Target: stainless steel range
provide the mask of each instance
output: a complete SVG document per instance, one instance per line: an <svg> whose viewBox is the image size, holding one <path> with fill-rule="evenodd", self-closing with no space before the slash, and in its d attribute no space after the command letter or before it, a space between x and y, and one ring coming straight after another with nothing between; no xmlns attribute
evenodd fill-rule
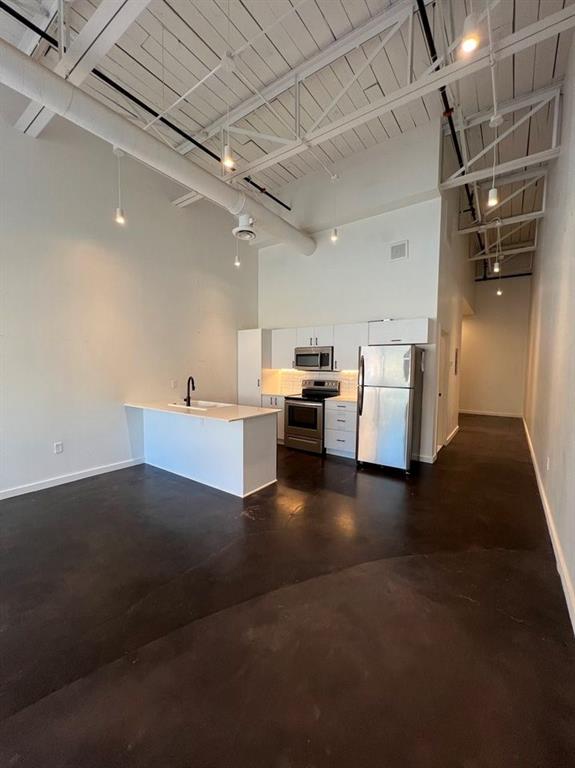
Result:
<svg viewBox="0 0 575 768"><path fill-rule="evenodd" d="M338 396L340 391L340 382L335 380L315 380L311 379L302 381L302 391L301 395L286 396L285 401L285 433L284 444L289 447L321 454L324 449L324 400L330 397Z"/></svg>

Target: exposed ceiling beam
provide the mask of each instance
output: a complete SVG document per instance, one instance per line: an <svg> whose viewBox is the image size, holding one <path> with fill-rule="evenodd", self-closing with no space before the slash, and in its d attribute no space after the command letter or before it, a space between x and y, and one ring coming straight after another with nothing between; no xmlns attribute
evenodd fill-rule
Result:
<svg viewBox="0 0 575 768"><path fill-rule="evenodd" d="M151 0L107 0L99 5L69 48L54 68L54 72L75 85L80 85L87 77L101 59L105 57L110 50L149 3ZM38 137L55 114L41 104L33 102L29 104L16 123L17 128L28 135Z"/></svg>
<svg viewBox="0 0 575 768"><path fill-rule="evenodd" d="M265 86L260 91L262 97L269 102L294 86L295 81L309 77L362 45L379 34L384 32L401 20L405 18L413 4L412 0L402 0L329 45L307 60L289 70L286 74ZM262 105L261 96L253 96L229 111L229 122L234 123L246 116ZM199 140L205 140L213 136L228 123L228 116L226 113L193 137ZM184 155L195 147L190 142L184 142L176 149ZM425 0L426 4L430 4L435 0Z"/></svg>
<svg viewBox="0 0 575 768"><path fill-rule="evenodd" d="M532 244L525 246L520 246L513 248L503 249L498 253L503 258L524 253L534 252L536 249L536 244ZM492 258L497 254L494 250L490 252L484 253L478 255L470 256L467 261L477 261Z"/></svg>
<svg viewBox="0 0 575 768"><path fill-rule="evenodd" d="M562 86L562 81L559 81L525 95L519 96L499 104L497 108L498 114L503 116L530 107L543 101L548 97L551 98L560 93ZM489 121L493 115L493 107L474 113L459 119L455 120L456 127L467 129ZM448 133L447 123L444 127L444 132Z"/></svg>
<svg viewBox="0 0 575 768"><path fill-rule="evenodd" d="M490 66L490 51L486 46L467 59L461 59L394 91L388 95L325 126L317 129L306 137L305 141L297 140L243 166L236 174L256 173L299 154L316 145L333 138L372 119L433 93L441 87L474 74ZM575 5L570 5L562 10L548 16L498 41L494 46L494 53L498 61L514 55L575 26ZM499 173L507 173L538 163L546 162L558 156L560 148L556 147L539 153L499 165ZM445 189L488 178L493 170L477 171L443 183L440 188ZM184 196L173 202L181 207L187 203Z"/></svg>
<svg viewBox="0 0 575 768"><path fill-rule="evenodd" d="M483 232L488 230L534 220L542 218L544 215L544 210L540 210L493 221L487 222L462 229L457 230L457 233L461 235L470 234L477 232Z"/></svg>
<svg viewBox="0 0 575 768"><path fill-rule="evenodd" d="M506 175L499 175L497 179L497 184L498 188L530 179L545 177L548 171L547 167L540 167L538 168L533 168ZM491 174L489 178L479 183L479 188L490 188L492 184Z"/></svg>
<svg viewBox="0 0 575 768"><path fill-rule="evenodd" d="M560 153L560 147L556 147L499 164L495 168L495 176L506 174L519 169L550 161L558 157ZM471 183L491 178L493 174L493 168L485 168L459 177L454 179L450 179L440 184L440 189L444 190L464 185L466 183Z"/></svg>
<svg viewBox="0 0 575 768"><path fill-rule="evenodd" d="M44 13L39 13L32 18L32 23L44 31L48 29L52 23L57 13L58 7L58 0L52 0L49 6ZM24 54L31 55L42 38L32 30L26 28L17 46Z"/></svg>

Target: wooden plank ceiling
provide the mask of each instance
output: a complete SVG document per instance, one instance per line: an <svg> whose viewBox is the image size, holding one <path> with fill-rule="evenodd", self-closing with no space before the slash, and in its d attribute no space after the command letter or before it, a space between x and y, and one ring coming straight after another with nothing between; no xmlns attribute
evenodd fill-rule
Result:
<svg viewBox="0 0 575 768"><path fill-rule="evenodd" d="M188 134L199 137L203 129L254 95L253 88L260 89L394 5L390 0L227 0L153 0L100 65L99 69L158 112L164 110L219 63L226 50L237 50L294 6L298 7L245 50L234 73L217 72L171 111L167 117ZM443 113L439 97L434 94L370 121L255 175L254 180L280 196L283 185L323 167L333 168L340 159L422 125ZM502 102L563 79L570 37L565 33L502 61L497 68L498 99ZM350 113L406 84L408 32L406 23L374 59L327 117L328 121ZM381 39L380 34L303 81L300 96L302 130L309 129L330 102L364 64ZM501 0L492 13L494 36L496 40L563 8L575 0ZM239 128L290 138L295 121L295 92L293 87L271 101L273 111L263 104L235 124ZM549 147L553 106L547 106L501 143L497 156L500 163ZM471 0L442 0L427 7L438 49L460 32ZM492 106L490 72L486 70L451 87L452 100L468 115ZM93 75L84 83L84 89L131 119L145 126L150 116ZM277 143L234 133L229 138L240 167L279 147ZM539 209L543 186L540 181L501 209L502 218ZM96 8L99 0L76 0L67 11L72 33L76 35ZM419 21L414 24L414 76L422 74L430 61ZM487 122L467 131L468 153L473 156L494 139ZM174 148L180 145L183 139L166 126L157 122L152 129ZM196 148L189 154L197 163L218 174L218 163ZM533 237L535 224L531 222L505 244L524 242ZM2 18L0 34L14 41L14 22ZM51 65L56 55L43 45L33 54ZM219 134L204 142L215 154L222 154ZM474 170L493 164L491 152L474 166ZM507 116L502 131L525 112L520 111ZM518 183L500 191L501 197L518 188ZM476 11L484 8L483 0L475 0Z"/></svg>

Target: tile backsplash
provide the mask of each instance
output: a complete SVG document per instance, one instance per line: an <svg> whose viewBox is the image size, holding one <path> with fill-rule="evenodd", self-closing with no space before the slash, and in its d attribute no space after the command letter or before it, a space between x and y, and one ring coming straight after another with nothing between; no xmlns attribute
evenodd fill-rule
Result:
<svg viewBox="0 0 575 768"><path fill-rule="evenodd" d="M326 372L301 371L293 369L265 369L263 372L262 393L266 394L287 395L300 393L302 388L302 380L307 379L323 379L338 380L340 384L340 392L342 396L355 398L357 386L357 371Z"/></svg>

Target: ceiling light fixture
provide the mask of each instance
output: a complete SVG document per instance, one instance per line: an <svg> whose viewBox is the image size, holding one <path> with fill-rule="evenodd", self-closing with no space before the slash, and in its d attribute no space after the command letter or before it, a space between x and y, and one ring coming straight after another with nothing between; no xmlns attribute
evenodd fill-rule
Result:
<svg viewBox="0 0 575 768"><path fill-rule="evenodd" d="M496 187L492 186L489 190L487 203L488 207L492 208L498 205L499 200L498 199L498 191Z"/></svg>
<svg viewBox="0 0 575 768"><path fill-rule="evenodd" d="M338 175L335 171L331 174L330 181L334 186L333 201L333 217L334 223L337 223L337 187L336 185L339 179ZM339 231L337 226L334 226L331 233L330 238L331 242L335 244L339 238Z"/></svg>
<svg viewBox="0 0 575 768"><path fill-rule="evenodd" d="M230 125L229 104L228 92L226 90L226 107L227 117L225 129L222 127L221 137L223 148L221 161L223 173L233 173L236 169L236 162L230 146L230 134L229 129ZM225 79L228 80L227 86L231 91L230 80L235 68L235 64L233 55L230 49L230 35L231 17L230 2L228 0L227 7L227 27L226 44L227 48L222 57L220 64L222 71L226 75Z"/></svg>
<svg viewBox="0 0 575 768"><path fill-rule="evenodd" d="M113 147L113 152L117 160L117 186L118 200L114 219L117 224L122 225L126 224L126 217L122 207L121 190L121 159L124 155L123 151L117 147Z"/></svg>
<svg viewBox="0 0 575 768"><path fill-rule="evenodd" d="M339 239L339 235L338 228L334 227L332 231L330 237L332 243L336 243Z"/></svg>
<svg viewBox="0 0 575 768"><path fill-rule="evenodd" d="M236 239L247 241L252 241L256 239L256 232L253 226L255 220L248 214L240 214L238 217L238 225L231 231Z"/></svg>
<svg viewBox="0 0 575 768"><path fill-rule="evenodd" d="M496 256L496 260L493 267L493 272L497 274L498 273L500 273L500 264Z"/></svg>
<svg viewBox="0 0 575 768"><path fill-rule="evenodd" d="M236 170L236 162L230 147L229 144L225 144L223 153L222 158L222 165L225 172L232 172ZM228 142L229 140L229 134L228 136Z"/></svg>
<svg viewBox="0 0 575 768"><path fill-rule="evenodd" d="M502 296L503 292L501 288L498 288L496 293L498 297L499 296Z"/></svg>
<svg viewBox="0 0 575 768"><path fill-rule="evenodd" d="M462 37L460 46L462 53L469 54L476 50L479 45L480 39L478 28L477 16L472 12L466 16L463 27Z"/></svg>

